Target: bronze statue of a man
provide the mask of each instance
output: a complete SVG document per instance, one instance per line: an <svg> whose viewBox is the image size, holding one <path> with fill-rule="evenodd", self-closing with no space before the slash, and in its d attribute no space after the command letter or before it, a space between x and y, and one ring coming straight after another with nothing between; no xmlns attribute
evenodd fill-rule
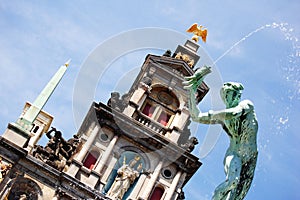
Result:
<svg viewBox="0 0 300 200"><path fill-rule="evenodd" d="M248 100L240 101L241 95L243 88L242 84L233 82L224 83L220 92L222 99L226 105L226 109L218 111L211 111L204 113L200 113L195 100L195 94L198 87L202 82L205 76L210 72L210 68L204 67L195 72L194 76L187 77L184 83L190 91L189 108L193 121L205 124L221 124L224 130L230 138L230 145L226 152L224 160L224 166L227 179L216 188L212 200L239 200L245 197L250 187L254 174L257 158L257 137L258 125L252 102Z"/></svg>

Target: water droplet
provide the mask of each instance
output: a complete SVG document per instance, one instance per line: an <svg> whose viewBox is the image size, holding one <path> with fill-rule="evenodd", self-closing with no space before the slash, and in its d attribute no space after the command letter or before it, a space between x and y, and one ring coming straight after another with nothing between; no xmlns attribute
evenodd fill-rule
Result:
<svg viewBox="0 0 300 200"><path fill-rule="evenodd" d="M289 119L287 116L285 119L281 117L280 116L279 121L282 125L283 124L287 123Z"/></svg>

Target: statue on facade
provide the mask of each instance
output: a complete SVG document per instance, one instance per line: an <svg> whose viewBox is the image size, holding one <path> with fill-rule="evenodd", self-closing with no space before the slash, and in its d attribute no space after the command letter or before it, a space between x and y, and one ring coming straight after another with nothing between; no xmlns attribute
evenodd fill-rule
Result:
<svg viewBox="0 0 300 200"><path fill-rule="evenodd" d="M80 144L80 140L78 136L77 135L73 135L73 137L67 140L62 146L63 149L65 150L66 154L65 156L68 161L72 156L75 152L76 154L77 149Z"/></svg>
<svg viewBox="0 0 300 200"><path fill-rule="evenodd" d="M197 107L194 96L198 86L202 83L204 76L208 74L208 67L203 67L195 72L194 76L187 77L184 83L186 88L190 90L189 108L192 119L196 122L207 124L221 124L224 130L230 138L230 145L226 153L224 160L224 166L227 179L216 188L212 199L217 200L229 199L232 200L239 200L245 197L250 187L254 174L257 158L257 145L256 141L258 128L258 124L254 110L254 107L251 101L247 100L240 101L241 95L243 88L242 84L233 82L224 83L220 93L223 100L226 106L226 109L218 111L210 111L202 114Z"/></svg>
<svg viewBox="0 0 300 200"><path fill-rule="evenodd" d="M111 96L107 103L108 106L113 108L119 111L123 111L128 104L129 102L129 94L127 93L123 94L120 99L120 93L118 92L113 92L112 91Z"/></svg>
<svg viewBox="0 0 300 200"><path fill-rule="evenodd" d="M199 143L197 138L196 137L192 137L184 144L179 145L186 150L188 152L192 152L197 144Z"/></svg>
<svg viewBox="0 0 300 200"><path fill-rule="evenodd" d="M185 195L183 191L181 191L178 195L177 199L175 200L185 200Z"/></svg>
<svg viewBox="0 0 300 200"><path fill-rule="evenodd" d="M2 161L2 157L0 157L0 184L4 178L4 177L8 172L11 168L13 166L10 164L5 163Z"/></svg>
<svg viewBox="0 0 300 200"><path fill-rule="evenodd" d="M42 161L59 170L63 170L66 164L69 164L80 143L80 140L77 135L75 135L67 141L62 137L62 133L55 128L51 127L50 131L47 132L46 135L49 139L49 140L45 147L39 145L35 145L34 148L32 155Z"/></svg>
<svg viewBox="0 0 300 200"><path fill-rule="evenodd" d="M142 163L139 164L135 170L134 168L136 164L137 164L140 159L140 157L139 156L135 156L135 158L130 161L129 164L126 164L126 157L124 157L124 161L122 166L118 169L117 174L117 176L107 194L107 196L114 200L121 200L127 191L134 182L137 177L138 177L140 173L139 172L142 168Z"/></svg>
<svg viewBox="0 0 300 200"><path fill-rule="evenodd" d="M46 133L46 135L49 139L49 140L45 148L49 153L54 154L55 154L57 157L59 153L61 148L61 144L66 141L62 138L62 133L59 131L55 129L57 128L51 127L51 130ZM54 132L54 134L52 137L52 132Z"/></svg>

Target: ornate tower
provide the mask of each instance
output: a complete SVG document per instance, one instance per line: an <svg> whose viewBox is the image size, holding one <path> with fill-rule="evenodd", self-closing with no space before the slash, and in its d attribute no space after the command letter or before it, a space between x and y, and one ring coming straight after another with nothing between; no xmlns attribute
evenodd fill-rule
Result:
<svg viewBox="0 0 300 200"><path fill-rule="evenodd" d="M91 187L100 191L108 197L114 199L175 199L179 197L183 187L201 165L197 157L190 154L197 141L195 137L190 138L191 133L188 127L190 123L188 107L188 93L183 87L184 76L191 76L194 72L194 64L198 61L199 57L196 53L199 46L195 42L188 40L184 46L179 45L174 54L168 51L162 56L151 55L147 56L136 79L128 92L120 97L119 93L113 92L110 99L106 105L102 103L93 103L78 133L83 142L82 150L75 156L67 172L71 176L75 177ZM198 101L202 99L208 91L208 87L204 83L198 90Z"/></svg>
<svg viewBox="0 0 300 200"><path fill-rule="evenodd" d="M192 76L195 71L194 67L200 57L197 53L199 45L191 40L187 40L184 46L179 45L173 55L169 49L163 56L147 55L139 73L129 91L121 96L116 92L111 93L111 97L106 104L93 102L77 134L68 141L64 140L60 132L53 128L48 132L52 119L50 115L40 109L25 124L31 127L29 131L21 125L9 125L8 129L0 139L1 155L4 165L9 167L2 179L0 185L0 198L12 198L12 195L24 196L34 195L35 199L106 199L163 200L184 199L182 189L201 165L199 159L191 153L198 141L195 137L191 137L191 133L189 129L190 119L188 108L188 92L183 87L184 76ZM209 90L204 82L198 89L197 98L199 103ZM44 132L50 138L49 142L44 148L35 144ZM22 116L32 116L29 112L31 107L27 106ZM38 134L25 134L42 125L42 129L37 128ZM14 142L15 137L24 138Z"/></svg>

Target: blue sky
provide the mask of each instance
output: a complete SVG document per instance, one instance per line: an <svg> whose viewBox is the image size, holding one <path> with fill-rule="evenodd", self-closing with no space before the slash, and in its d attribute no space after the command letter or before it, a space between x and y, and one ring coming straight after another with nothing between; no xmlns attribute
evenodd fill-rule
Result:
<svg viewBox="0 0 300 200"><path fill-rule="evenodd" d="M300 171L300 149L298 145L300 141L299 129L300 99L300 46L298 40L300 36L300 2L296 0L273 1L269 0L235 1L231 0L219 1L125 1L105 1L8 1L0 0L0 92L0 127L3 132L8 123L17 120L26 101L33 101L51 77L62 64L70 58L72 59L71 65L62 81L45 107L45 110L55 116L53 125L62 130L66 137L73 135L76 131L77 127L73 117L73 94L78 74L87 58L98 45L118 34L137 28L154 27L171 29L186 35L186 40L192 36L184 31L192 24L196 22L208 28L207 44L200 43L212 60L216 60L235 44L240 42L215 64L223 81L238 81L244 83L245 89L242 98L253 101L259 122L258 144L259 157L254 181L246 199L299 199ZM201 158L203 165L198 171L185 188L186 198L193 200L210 199L214 188L225 179L222 162L225 151L228 145L228 137L222 133L213 150L205 157ZM117 88L118 76L111 79L104 78L123 70L130 75L133 69L141 65L146 54L160 51L151 49L143 49L126 55L114 61L100 80L92 95L95 101L106 101L110 90ZM193 153L198 156L208 127L200 124L195 134L201 142ZM209 94L199 108L204 111L210 110L210 99ZM246 37L250 33L261 27L265 28Z"/></svg>

